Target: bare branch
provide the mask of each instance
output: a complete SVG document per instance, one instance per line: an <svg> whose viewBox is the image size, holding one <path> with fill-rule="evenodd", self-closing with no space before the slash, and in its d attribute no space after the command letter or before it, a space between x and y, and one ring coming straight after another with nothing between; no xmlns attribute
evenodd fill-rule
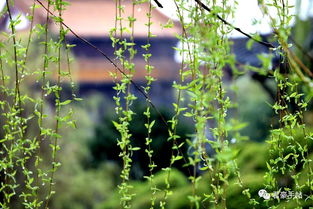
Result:
<svg viewBox="0 0 313 209"><path fill-rule="evenodd" d="M158 7L163 8L162 4L157 0L154 0L154 1L157 5Z"/></svg>

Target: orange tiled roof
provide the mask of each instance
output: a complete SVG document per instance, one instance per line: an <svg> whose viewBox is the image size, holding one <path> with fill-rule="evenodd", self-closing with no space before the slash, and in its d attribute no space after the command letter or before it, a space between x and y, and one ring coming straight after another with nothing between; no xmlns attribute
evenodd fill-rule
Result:
<svg viewBox="0 0 313 209"><path fill-rule="evenodd" d="M64 22L76 32L80 35L85 36L108 36L110 31L115 25L115 17L116 13L115 4L116 4L114 0L107 1L99 0L82 0L71 0L70 4L64 12L63 16ZM175 34L180 32L180 28L177 23L173 28L169 29L161 30L160 23L165 24L169 19L156 10L153 10L152 15L152 23L151 29L152 33L160 37L169 36L174 36ZM143 37L147 36L147 28L145 24L149 21L146 14L149 10L149 5L146 3L140 5L136 5L134 10L137 21L135 23L135 36L139 36ZM127 0L122 2L125 7L125 13L122 15L125 19L132 14L132 1ZM53 24L52 29L57 31L59 27ZM129 25L127 19L122 25Z"/></svg>

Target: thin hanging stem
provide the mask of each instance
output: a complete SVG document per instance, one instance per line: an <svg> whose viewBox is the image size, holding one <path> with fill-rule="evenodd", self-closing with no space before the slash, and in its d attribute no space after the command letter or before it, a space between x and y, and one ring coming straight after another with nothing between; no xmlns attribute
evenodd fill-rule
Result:
<svg viewBox="0 0 313 209"><path fill-rule="evenodd" d="M30 28L28 33L27 46L26 44L25 58L23 62L23 65L25 66L28 58L29 51L30 45L32 38L33 33L34 31L33 26L34 28L34 17L36 4L36 0L33 0L32 8L30 18L31 16L31 21ZM25 67L24 67L23 67L22 71L22 75L24 73L24 69Z"/></svg>
<svg viewBox="0 0 313 209"><path fill-rule="evenodd" d="M55 133L54 140L52 150L52 166L50 179L49 184L48 199L47 199L45 208L47 209L52 195L52 189L54 182L54 176L57 166L56 158L58 149L58 143L59 133L60 121L61 101L60 92L61 94L61 73L62 75L61 68L61 54L62 44L64 40L64 31L63 27L62 22L59 22L59 31L58 52L58 57L57 74L58 72L57 79L57 83L56 87L57 87L55 94L56 98L55 102L56 108L56 114ZM61 1L58 1L56 6L58 9L59 16L58 17L59 20L62 20L62 18L63 0L59 0Z"/></svg>

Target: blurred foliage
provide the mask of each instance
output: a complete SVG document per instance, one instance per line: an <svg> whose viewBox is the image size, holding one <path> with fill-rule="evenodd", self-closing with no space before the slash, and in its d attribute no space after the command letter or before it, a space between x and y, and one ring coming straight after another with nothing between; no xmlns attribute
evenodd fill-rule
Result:
<svg viewBox="0 0 313 209"><path fill-rule="evenodd" d="M303 60L304 64L310 69L312 68L313 62L312 49L313 51L313 43L312 22L312 18L310 18L306 20L297 19L295 26L296 27L293 27L291 44L292 43L293 44L293 48L298 57L302 60Z"/></svg>
<svg viewBox="0 0 313 209"><path fill-rule="evenodd" d="M239 78L235 81L238 88L238 115L240 120L247 123L247 126L241 130L241 134L247 136L251 139L257 141L264 141L268 135L270 130L271 120L274 115L271 107L269 104L271 101L270 97L262 88L258 82L252 80L250 76L246 75Z"/></svg>
<svg viewBox="0 0 313 209"><path fill-rule="evenodd" d="M74 209L94 208L94 205L106 199L110 194L112 190L116 187L120 170L117 164L113 162L101 162L96 169L85 166L90 162L91 153L88 146L89 140L94 136L93 128L97 122L95 115L98 115L100 110L100 104L105 103L109 105L109 102L106 101L103 96L96 94L87 98L83 101L72 105L74 114L73 117L76 121L77 129L73 130L67 127L63 127L62 131L64 138L61 142L62 150L60 151L59 160L62 164L62 166L56 174L56 193L52 201L52 208L65 209Z"/></svg>

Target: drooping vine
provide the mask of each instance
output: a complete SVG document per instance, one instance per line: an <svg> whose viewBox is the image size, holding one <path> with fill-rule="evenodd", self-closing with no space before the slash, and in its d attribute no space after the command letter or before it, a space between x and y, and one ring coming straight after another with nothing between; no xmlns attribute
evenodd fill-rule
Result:
<svg viewBox="0 0 313 209"><path fill-rule="evenodd" d="M111 34L118 33L118 37L111 37L113 40L113 47L116 47L115 54L122 66L122 71L126 73L123 74L120 82L117 82L114 88L117 92L117 96L113 97L116 103L116 113L119 117L118 121L113 122L121 137L118 141L118 145L121 150L120 156L123 160L123 165L121 175L122 182L119 186L119 190L121 197L121 204L123 208L131 208L131 201L133 194L131 192L131 186L128 182L130 177L130 171L132 162L131 155L137 148L131 146L131 134L129 130L129 126L132 121L132 118L134 113L131 108L132 103L137 99L131 90L132 79L135 71L133 60L136 53L134 49L134 24L136 20L134 14L136 2L132 1L132 14L126 18L124 16L124 11L125 7L122 0L117 0L117 9L118 13L116 19L118 23L118 28L113 29L114 33L111 30ZM124 20L128 20L129 28L124 25ZM130 55L127 58L126 52ZM126 40L128 35L130 40Z"/></svg>
<svg viewBox="0 0 313 209"><path fill-rule="evenodd" d="M151 134L153 127L155 123L155 120L151 119L150 101L150 97L149 95L147 99L146 106L146 112L145 110L144 114L146 117L146 121L145 126L147 130L147 136L145 140L146 142L145 141L146 146L145 151L147 154L149 161L148 168L149 166L149 176L145 176L144 179L145 178L150 182L151 198L151 204L150 208L152 209L155 208L156 204L156 193L158 189L154 181L154 170L157 166L153 160L153 154L154 150L152 150L151 145L151 144L153 140L151 136ZM156 80L155 79L152 75L153 68L154 68L150 63L150 59L152 55L150 52L150 46L151 48L150 40L153 36L152 32L151 31L151 25L154 23L151 21L152 15L152 11L153 7L151 1L146 1L149 5L149 9L146 14L148 20L146 24L147 28L147 43L141 47L145 49L146 53L141 56L143 56L146 63L145 68L147 74L145 77L147 81L146 86L144 87L144 91L148 96L151 88L152 83Z"/></svg>
<svg viewBox="0 0 313 209"><path fill-rule="evenodd" d="M15 1L7 0L3 13L8 15L9 19L9 32L2 32L1 41L1 76L2 80L1 87L1 141L1 157L2 157L0 169L1 181L0 198L1 196L0 208L39 208L44 207L48 208L49 200L54 192L54 173L59 165L56 158L56 154L58 147L57 138L60 138L58 129L62 126L61 123L67 122L71 122L70 117L71 113L61 116L61 108L71 102L70 100L61 101L62 85L61 78L64 74L61 69L63 61L61 54L63 50L63 43L65 35L65 31L60 29L60 37L59 41L54 41L48 31L48 27L52 6L56 6L60 16L65 3L61 1L47 1L47 15L45 27L35 23L34 18L38 6L36 2L42 3L36 0L32 2L30 9L30 14L26 14L26 18L29 22L29 32L25 37L19 33L16 29L22 18L21 14L17 15L12 13L12 9L15 5ZM50 85L54 81L52 68L49 68L49 62L58 66L57 81L57 85ZM54 115L47 115L47 109L52 109L55 107L56 113L56 126L52 129L51 122ZM42 150L46 150L48 154L47 144L51 144L51 160L43 156ZM46 101L48 97L52 96L52 92L57 99L56 106L50 104ZM44 54L41 56L34 56L35 47L41 40L44 47L37 46L36 50ZM61 18L57 19L53 18L57 22L63 27ZM6 47L5 42L9 43ZM42 68L38 65L43 64ZM51 169L48 168L50 163Z"/></svg>

